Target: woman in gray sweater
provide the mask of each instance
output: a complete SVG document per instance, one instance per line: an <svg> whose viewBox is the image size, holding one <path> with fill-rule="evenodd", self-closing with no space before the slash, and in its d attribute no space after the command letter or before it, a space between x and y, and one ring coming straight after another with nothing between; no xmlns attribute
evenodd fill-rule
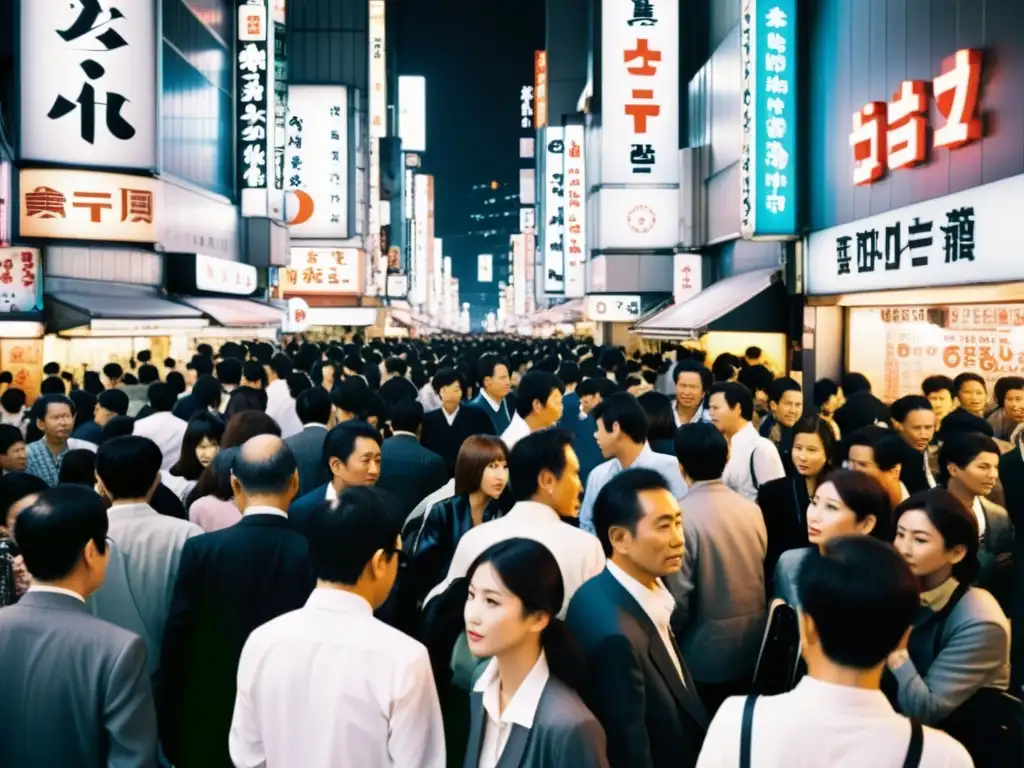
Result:
<svg viewBox="0 0 1024 768"><path fill-rule="evenodd" d="M940 487L913 495L895 509L895 545L920 581L922 606L907 639L889 656L888 667L898 684L897 704L901 713L930 725L939 724L981 689L989 686L1006 691L1009 685L1009 625L1005 615L989 591L971 586L978 574L979 529L976 518L956 497Z"/></svg>

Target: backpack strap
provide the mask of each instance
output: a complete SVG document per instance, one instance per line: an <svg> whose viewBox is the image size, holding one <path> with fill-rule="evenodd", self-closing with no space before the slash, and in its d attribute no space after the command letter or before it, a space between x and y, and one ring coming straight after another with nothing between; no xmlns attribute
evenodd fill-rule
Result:
<svg viewBox="0 0 1024 768"><path fill-rule="evenodd" d="M742 721L740 751L740 768L750 768L751 764L752 731L754 708L759 694L752 694L747 697L744 706Z"/></svg>
<svg viewBox="0 0 1024 768"><path fill-rule="evenodd" d="M910 719L911 731L911 736L903 767L904 768L919 768L923 750L923 728L919 720L915 719Z"/></svg>

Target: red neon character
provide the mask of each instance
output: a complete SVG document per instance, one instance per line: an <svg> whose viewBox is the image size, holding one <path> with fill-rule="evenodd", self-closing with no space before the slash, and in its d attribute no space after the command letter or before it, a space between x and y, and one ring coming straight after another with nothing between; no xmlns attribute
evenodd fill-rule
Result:
<svg viewBox="0 0 1024 768"><path fill-rule="evenodd" d="M886 151L886 104L882 102L869 102L853 117L853 131L850 136L850 144L854 152L854 184L859 185L871 184L881 178L885 169L884 159Z"/></svg>
<svg viewBox="0 0 1024 768"><path fill-rule="evenodd" d="M933 80L933 92L938 110L946 119L946 125L934 130L933 146L955 149L980 139L983 135L983 125L978 113L978 109L983 59L981 50L962 49L943 63L944 72Z"/></svg>
<svg viewBox="0 0 1024 768"><path fill-rule="evenodd" d="M660 62L662 58L661 51L653 51L649 48L649 44L648 40L644 38L637 39L636 49L624 51L623 55L625 64L639 58L642 60L642 65L629 67L626 69L631 75L644 76L653 76L656 72L656 68L650 62Z"/></svg>
<svg viewBox="0 0 1024 768"><path fill-rule="evenodd" d="M890 171L914 166L924 162L927 158L926 136L927 124L927 98L924 81L903 81L887 108L888 131L887 138L888 159L887 164Z"/></svg>

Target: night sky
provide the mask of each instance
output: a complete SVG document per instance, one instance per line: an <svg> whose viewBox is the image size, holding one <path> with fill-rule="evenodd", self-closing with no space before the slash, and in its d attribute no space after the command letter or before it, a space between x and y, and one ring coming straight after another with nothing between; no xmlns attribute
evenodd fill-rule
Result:
<svg viewBox="0 0 1024 768"><path fill-rule="evenodd" d="M427 151L424 157L424 171L435 175L436 235L441 236L465 233L468 223L467 196L470 185L495 179L517 183L520 164L518 153L520 88L533 82L533 52L544 47L544 1L536 0L401 0L397 46L399 74L425 75L427 82Z"/></svg>

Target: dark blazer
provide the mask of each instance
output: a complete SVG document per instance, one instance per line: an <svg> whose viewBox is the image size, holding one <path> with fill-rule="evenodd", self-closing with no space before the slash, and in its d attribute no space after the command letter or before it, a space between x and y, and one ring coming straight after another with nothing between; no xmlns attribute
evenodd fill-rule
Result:
<svg viewBox="0 0 1024 768"><path fill-rule="evenodd" d="M707 714L696 693L696 686L685 665L681 651L675 649L685 674L682 682L656 628L642 608L607 569L583 585L574 595L569 605L566 622L586 653L589 672L584 700L603 726L607 735L609 763L612 768L691 768L695 766L708 725Z"/></svg>
<svg viewBox="0 0 1024 768"><path fill-rule="evenodd" d="M155 768L157 759L156 718L143 639L126 630L92 616L84 603L68 595L30 591L16 604L0 612L0 765L15 767L107 768L111 766Z"/></svg>
<svg viewBox="0 0 1024 768"><path fill-rule="evenodd" d="M328 430L322 425L305 425L302 431L284 440L292 451L298 465L299 477L299 483L298 497L300 498L314 489L327 483L331 477L329 469L323 461L323 447Z"/></svg>
<svg viewBox="0 0 1024 768"><path fill-rule="evenodd" d="M158 483L150 501L150 506L162 515L183 520L188 520L188 516L179 496L167 486L162 483Z"/></svg>
<svg viewBox="0 0 1024 768"><path fill-rule="evenodd" d="M443 409L438 409L425 414L420 441L421 446L441 456L446 466L446 481L454 476L455 461L463 442L470 436L478 434L497 435L493 423L486 413L464 402L459 409L452 425L449 426Z"/></svg>
<svg viewBox="0 0 1024 768"><path fill-rule="evenodd" d="M767 552L764 564L767 595L773 595L772 583L777 561L784 552L809 546L806 515L810 500L805 477L784 477L764 483L758 490L757 503L763 514L767 535Z"/></svg>
<svg viewBox="0 0 1024 768"><path fill-rule="evenodd" d="M604 730L576 693L552 675L546 683L537 706L532 727L528 729L516 723L512 727L505 747L495 768L607 768L606 741ZM470 722L464 768L477 768L488 718L483 705L483 693L473 692L470 698Z"/></svg>
<svg viewBox="0 0 1024 768"><path fill-rule="evenodd" d="M595 437L596 429L596 422L591 416L585 416L581 418L578 415L574 421L560 421L559 424L573 434L573 448L580 462L580 475L581 481L585 487L591 471L606 460L602 454ZM671 455L674 455L674 448Z"/></svg>
<svg viewBox="0 0 1024 768"><path fill-rule="evenodd" d="M72 437L90 442L99 445L102 440L102 428L95 421L91 420L84 423L73 431Z"/></svg>
<svg viewBox="0 0 1024 768"><path fill-rule="evenodd" d="M487 401L482 392L469 402L469 404L482 410L491 420L497 435L501 435L511 422L511 418L514 412L508 402L507 398L499 404L499 408L496 412Z"/></svg>
<svg viewBox="0 0 1024 768"><path fill-rule="evenodd" d="M292 528L305 536L308 532L310 519L316 510L326 503L326 496L328 483L324 483L303 496L294 500L288 509L288 518Z"/></svg>
<svg viewBox="0 0 1024 768"><path fill-rule="evenodd" d="M927 479L925 464L928 459L927 452L920 452L904 442L902 447L900 480L911 495L919 492L928 490L930 486Z"/></svg>
<svg viewBox="0 0 1024 768"><path fill-rule="evenodd" d="M402 505L403 514L407 516L423 499L445 484L447 469L444 461L438 454L422 447L416 437L409 434L401 434L387 439L382 443L381 472L375 485L392 493L398 498Z"/></svg>
<svg viewBox="0 0 1024 768"><path fill-rule="evenodd" d="M1022 532L1014 537L1013 550L1013 598L1008 615L1014 627L1024 627L1024 463L1019 446L1015 446L1001 456L999 467L999 474L1005 497L1005 509L1014 528ZM1013 677L1012 690L1019 691L1024 684L1024 630L1011 633L1011 669Z"/></svg>
<svg viewBox="0 0 1024 768"><path fill-rule="evenodd" d="M162 657L163 692L159 706L161 739L166 755L177 768L232 766L227 748L236 691L236 672L242 649L251 631L275 617L303 606L315 584L306 538L292 530L287 518L269 514L250 514L229 528L188 539L182 551L179 573L164 634Z"/></svg>
<svg viewBox="0 0 1024 768"><path fill-rule="evenodd" d="M847 397L847 402L834 413L834 420L840 430L841 436L844 438L861 427L870 425L877 421L890 426L889 420L890 414L889 408L879 399L869 392L857 392Z"/></svg>

